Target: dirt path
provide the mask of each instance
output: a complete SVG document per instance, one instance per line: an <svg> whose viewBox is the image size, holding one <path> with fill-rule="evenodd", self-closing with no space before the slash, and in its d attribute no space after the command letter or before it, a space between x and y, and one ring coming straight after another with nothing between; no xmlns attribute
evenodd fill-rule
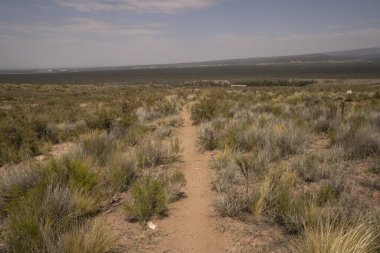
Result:
<svg viewBox="0 0 380 253"><path fill-rule="evenodd" d="M168 217L158 222L158 228L166 235L157 246L155 252L164 253L217 253L226 251L228 244L226 235L222 234L216 230L217 221L213 205L215 198L215 194L211 190L210 181L211 177L208 163L209 155L200 153L196 144L197 126L193 126L190 118L190 114L186 108L182 112L182 116L184 120L184 126L179 129L177 135L181 142L183 149L183 155L180 167L187 179L187 185L184 190L187 197L175 203L170 206L170 212Z"/></svg>

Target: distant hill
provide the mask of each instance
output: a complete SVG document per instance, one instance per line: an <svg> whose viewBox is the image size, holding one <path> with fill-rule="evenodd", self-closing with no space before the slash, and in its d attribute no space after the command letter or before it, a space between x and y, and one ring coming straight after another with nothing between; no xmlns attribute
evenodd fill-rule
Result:
<svg viewBox="0 0 380 253"><path fill-rule="evenodd" d="M287 56L238 59L185 63L153 65L85 68L46 69L30 70L16 70L0 71L0 83L15 83L52 84L157 84L161 85L170 84L179 84L190 81L209 80L228 80L234 82L243 80L286 79L298 78L303 79L332 79L336 78L353 79L380 79L380 47L363 49L340 51L323 53Z"/></svg>
<svg viewBox="0 0 380 253"><path fill-rule="evenodd" d="M328 63L344 63L380 61L380 48L367 48L363 49L359 49L340 51L336 51L332 52L311 54L286 56L268 57L223 60L200 62L178 64L174 64L175 66L180 67L192 67L207 66L230 65L274 65L287 64ZM161 67L170 66L168 65L161 65Z"/></svg>
<svg viewBox="0 0 380 253"><path fill-rule="evenodd" d="M338 51L326 53L323 54L332 57L337 57L349 59L358 59L365 60L380 59L380 48L367 48L363 49L349 50L342 51Z"/></svg>

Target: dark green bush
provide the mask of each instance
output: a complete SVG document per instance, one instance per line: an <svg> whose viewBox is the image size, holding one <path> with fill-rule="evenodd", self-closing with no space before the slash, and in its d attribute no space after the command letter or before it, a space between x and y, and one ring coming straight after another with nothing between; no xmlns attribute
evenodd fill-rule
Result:
<svg viewBox="0 0 380 253"><path fill-rule="evenodd" d="M135 219L142 222L147 222L151 216L156 215L162 215L166 212L167 208L168 199L166 193L165 186L164 182L157 179L154 179L146 175L142 180L133 184L132 189L132 194L133 200L129 203L125 204L124 208L129 219L133 220Z"/></svg>

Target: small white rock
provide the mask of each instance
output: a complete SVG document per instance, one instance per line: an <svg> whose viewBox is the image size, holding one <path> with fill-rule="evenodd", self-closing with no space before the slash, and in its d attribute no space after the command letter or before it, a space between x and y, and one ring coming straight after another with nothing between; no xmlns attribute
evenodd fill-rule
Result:
<svg viewBox="0 0 380 253"><path fill-rule="evenodd" d="M157 227L157 225L156 225L150 221L147 223L147 225L150 229L155 230Z"/></svg>

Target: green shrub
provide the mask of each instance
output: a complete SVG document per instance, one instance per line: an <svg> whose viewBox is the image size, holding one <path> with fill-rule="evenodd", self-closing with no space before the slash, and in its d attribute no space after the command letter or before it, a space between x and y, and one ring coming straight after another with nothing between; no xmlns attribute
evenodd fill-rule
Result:
<svg viewBox="0 0 380 253"><path fill-rule="evenodd" d="M167 208L168 199L166 194L165 185L162 181L145 176L142 180L133 184L132 189L132 201L123 205L128 218L132 220L136 219L137 220L143 222L147 222L151 216L156 215L162 215L166 212Z"/></svg>
<svg viewBox="0 0 380 253"><path fill-rule="evenodd" d="M103 166L107 164L110 158L117 148L116 141L110 136L105 132L101 132L97 130L89 133L81 136L80 140L82 147L83 154L86 155L91 156L93 160Z"/></svg>
<svg viewBox="0 0 380 253"><path fill-rule="evenodd" d="M29 168L31 167L21 165L16 167L6 175L0 178L0 208L1 212L5 212L9 203L22 196L29 190L35 187L39 182L43 180L45 176L45 171L40 168Z"/></svg>
<svg viewBox="0 0 380 253"><path fill-rule="evenodd" d="M116 236L111 233L104 222L95 221L90 223L74 229L60 236L58 243L58 250L55 252L62 253L113 253L120 252L120 248L118 245L118 240Z"/></svg>
<svg viewBox="0 0 380 253"><path fill-rule="evenodd" d="M218 146L218 141L217 130L216 130L211 122L201 123L198 134L198 142L201 147L206 150L213 150L217 148Z"/></svg>
<svg viewBox="0 0 380 253"><path fill-rule="evenodd" d="M130 145L134 146L143 140L145 135L148 131L148 129L143 125L137 124L128 128L128 129L124 137L127 143Z"/></svg>
<svg viewBox="0 0 380 253"><path fill-rule="evenodd" d="M111 160L109 170L106 175L111 183L114 189L118 191L125 191L128 187L138 175L137 162L133 153L123 154L122 153L117 155Z"/></svg>
<svg viewBox="0 0 380 253"><path fill-rule="evenodd" d="M1 211L4 215L6 249L12 252L56 252L57 243L61 234L69 231L82 222L84 218L95 213L99 208L101 204L101 197L106 194L100 191L100 183L98 177L80 157L74 156L66 156L59 159L52 159L46 162L38 164L30 168L13 171L2 178L0 183Z"/></svg>
<svg viewBox="0 0 380 253"><path fill-rule="evenodd" d="M215 103L216 102L209 100L211 99L203 99L199 102L194 104L191 108L191 119L195 124L199 124L199 123L211 120L215 115L216 114Z"/></svg>
<svg viewBox="0 0 380 253"><path fill-rule="evenodd" d="M316 199L315 201L318 206L323 206L327 204L333 204L334 201L338 198L339 198L340 193L336 188L335 190L331 184L323 183L316 195Z"/></svg>

